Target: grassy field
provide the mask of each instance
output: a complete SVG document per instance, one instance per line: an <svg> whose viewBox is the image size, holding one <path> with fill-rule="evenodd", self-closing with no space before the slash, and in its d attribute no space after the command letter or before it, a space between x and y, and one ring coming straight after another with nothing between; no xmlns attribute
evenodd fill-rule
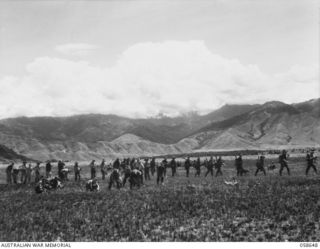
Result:
<svg viewBox="0 0 320 249"><path fill-rule="evenodd" d="M0 185L1 198L0 207L0 241L7 241L286 241L320 241L320 177L311 171L307 178L304 174L306 163L304 158L292 158L290 162L291 176L287 176L286 170L283 177L278 176L279 167L265 176L261 172L257 177L253 176L255 169L254 160L245 160L244 167L250 170L250 175L238 178L239 183L236 187L224 184L224 180L229 179L235 175L235 171L233 161L226 161L226 165L223 169L223 177L203 177L206 169L202 168L201 177L194 178L194 171L191 171L190 178L186 178L184 168L179 168L177 177L171 177L171 169L168 170L168 175L163 186L157 186L155 176L140 189L130 191L127 186L120 190L107 190L107 182L99 180L101 191L97 193L89 193L84 190L84 183L89 174L88 168L83 166L83 182L75 183L71 175L71 180L65 184L65 188L45 194L35 194L32 185L28 186L19 185L15 186ZM1 183L5 178L4 169L1 169Z"/></svg>

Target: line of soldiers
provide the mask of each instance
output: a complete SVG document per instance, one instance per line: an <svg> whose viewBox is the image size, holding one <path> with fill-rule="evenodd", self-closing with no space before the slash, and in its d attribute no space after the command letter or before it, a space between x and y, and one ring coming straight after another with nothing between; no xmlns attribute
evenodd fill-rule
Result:
<svg viewBox="0 0 320 249"><path fill-rule="evenodd" d="M131 170L135 168L141 170L144 180L147 181L156 173L157 177L157 184L163 183L164 179L167 174L167 169L171 167L171 174L174 178L177 174L177 168L182 166L182 162L178 161L174 158L171 159L169 163L165 157L160 163L157 163L154 157L150 159L146 158L143 161L135 158L129 158L121 160L117 158L114 162L107 165L103 158L102 162L97 166L95 160L92 160L89 165L90 169L91 179L95 179L97 176L97 168L99 167L103 181L106 177L108 170L113 169ZM218 177L223 175L222 168L225 163L221 156L213 158L212 155L209 159L205 159L202 163L199 156L196 160L192 160L188 156L184 161L184 166L186 173L186 177L189 177L191 167L195 168L195 177L201 177L201 166L205 166L207 170L204 176L206 177L209 175ZM13 183L18 184L20 175L20 183L27 184L31 182L31 173L33 170L35 177L35 182L38 182L40 178L40 162L37 162L35 167L33 169L31 163L27 166L27 162L23 161L22 165L18 165L12 162L6 169L7 181L8 184ZM317 158L314 154L314 150L310 150L306 155L307 167L305 173L307 176L311 167L317 174L316 163ZM284 149L279 156L279 160L280 168L279 172L280 176L285 168L287 171L288 175L290 175L290 170L288 164L288 160L289 156ZM237 176L242 176L248 173L249 171L243 168L243 163L242 154L235 156L235 165ZM70 171L65 167L65 163L60 160L58 163L58 177L63 181L68 179L68 174ZM266 176L265 163L265 155L259 155L256 164L255 177L260 171ZM77 161L74 165L74 176L75 181L80 181L81 177L81 169ZM50 178L52 173L52 166L49 160L45 166L46 178ZM271 169L275 169L275 165L273 161L269 166ZM126 177L125 175L124 184L126 181ZM214 169L216 169L215 175L214 173Z"/></svg>

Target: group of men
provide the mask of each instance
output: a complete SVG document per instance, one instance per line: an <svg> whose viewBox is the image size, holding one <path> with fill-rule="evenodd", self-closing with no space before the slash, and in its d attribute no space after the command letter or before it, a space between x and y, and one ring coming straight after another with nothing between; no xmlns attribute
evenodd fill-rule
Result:
<svg viewBox="0 0 320 249"><path fill-rule="evenodd" d="M32 167L32 165L30 162L27 166L27 161L23 161L21 165L19 165L13 162L8 165L6 169L6 179L8 184L12 184L12 183L16 184L20 183L23 184L27 184L31 183L32 179L32 172L34 172L35 178L35 182L39 181L40 177L40 164L41 163L37 162L35 167Z"/></svg>
<svg viewBox="0 0 320 249"><path fill-rule="evenodd" d="M170 168L172 177L175 177L177 173L177 168L182 166L183 162L179 161L173 158L168 162L167 158L164 158L161 162L157 162L154 157L150 159L148 158L143 159L129 158L121 160L117 158L117 159L107 165L104 159L97 165L94 159L89 163L90 171L90 175L91 179L97 179L97 169L100 169L102 181L106 179L107 172L116 169L124 173L124 185L129 175L125 173L132 170L139 170L142 176L142 180L149 181L156 173L156 180L157 184L163 183L164 179L167 174L167 169ZM207 157L204 161L201 161L199 156L196 160L192 160L188 157L184 159L184 166L186 173L186 177L189 177L191 168L195 168L195 177L201 177L201 166L205 166L206 170L205 177L209 175L218 177L219 175L223 175L222 170L224 163L224 161L221 156L213 158L212 155L208 161ZM35 182L40 181L40 162L37 162L35 167L32 168L31 162L27 167L27 163L25 161L20 165L12 163L6 168L7 179L7 183L19 183L27 184L31 182L31 172L34 171L35 178ZM284 149L279 156L279 160L280 168L279 172L280 176L285 168L287 171L288 175L290 175L290 170L288 164L288 158L289 156ZM314 150L310 150L307 154L306 158L307 162L307 166L305 174L307 175L311 167L317 174L316 163L317 158L314 154ZM235 157L235 165L237 176L242 176L250 171L244 169L242 155L240 154ZM58 161L58 177L63 181L68 179L68 173L71 171L65 167L65 163L61 161ZM266 176L265 163L265 155L259 155L256 164L255 177L260 171ZM78 162L74 162L74 177L75 181L80 181L81 177L81 168ZM50 160L45 164L46 178L50 178L52 174L52 166ZM271 169L275 169L275 165L272 161ZM214 175L214 169L216 170Z"/></svg>

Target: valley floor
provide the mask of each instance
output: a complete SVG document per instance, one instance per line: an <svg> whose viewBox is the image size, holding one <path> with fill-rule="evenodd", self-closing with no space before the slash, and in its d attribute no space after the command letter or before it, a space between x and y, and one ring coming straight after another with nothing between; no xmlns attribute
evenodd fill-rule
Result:
<svg viewBox="0 0 320 249"><path fill-rule="evenodd" d="M305 162L303 158L290 162L292 176L278 176L278 170L267 172L267 176L260 175L253 177L254 167L252 160L243 166L250 170L250 175L238 178L239 184L235 186L226 185L223 180L229 180L235 173L233 162L227 162L223 171L224 177L204 177L204 168L201 177L194 178L194 171L186 179L184 169L180 168L176 177L171 177L169 168L167 177L163 186L157 186L155 176L140 189L129 191L128 186L120 190L115 189L107 190L107 182L99 180L101 191L97 193L90 193L85 191L84 187L85 179L80 183L75 183L73 179L66 183L64 189L42 194L35 194L32 186L8 186L4 184L0 185L0 241L287 241L320 241L320 177L311 172L309 177L304 176ZM2 169L0 177L3 183L4 172ZM88 169L84 169L85 177L88 177Z"/></svg>

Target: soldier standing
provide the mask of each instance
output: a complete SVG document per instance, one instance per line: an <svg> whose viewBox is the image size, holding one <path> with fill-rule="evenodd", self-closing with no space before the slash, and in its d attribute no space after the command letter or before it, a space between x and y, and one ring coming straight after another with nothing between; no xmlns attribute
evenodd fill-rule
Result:
<svg viewBox="0 0 320 249"><path fill-rule="evenodd" d="M242 176L243 174L243 162L242 157L241 155L237 155L239 156L235 158L235 167L236 165L237 176Z"/></svg>
<svg viewBox="0 0 320 249"><path fill-rule="evenodd" d="M26 167L26 183L30 183L31 181L32 166L30 162L28 165L28 167Z"/></svg>
<svg viewBox="0 0 320 249"><path fill-rule="evenodd" d="M102 176L102 180L106 179L105 178L106 171L105 170L105 159L103 159L100 165L101 174Z"/></svg>
<svg viewBox="0 0 320 249"><path fill-rule="evenodd" d="M81 169L78 163L79 162L75 162L74 166L75 180L76 181L80 181L80 177L81 179L80 174Z"/></svg>
<svg viewBox="0 0 320 249"><path fill-rule="evenodd" d="M17 164L14 164L13 166L12 175L13 179L13 183L16 184L18 183L19 167Z"/></svg>
<svg viewBox="0 0 320 249"><path fill-rule="evenodd" d="M207 163L207 171L205 175L205 177L210 173L213 178L213 170L214 164L212 155Z"/></svg>
<svg viewBox="0 0 320 249"><path fill-rule="evenodd" d="M114 162L113 164L113 168L116 169L120 169L120 161L118 157Z"/></svg>
<svg viewBox="0 0 320 249"><path fill-rule="evenodd" d="M35 181L36 183L39 182L40 178L40 162L37 162L35 168L34 167L35 175Z"/></svg>
<svg viewBox="0 0 320 249"><path fill-rule="evenodd" d="M47 161L46 165L45 169L46 167L46 178L49 178L51 175L52 166L50 162L51 161Z"/></svg>
<svg viewBox="0 0 320 249"><path fill-rule="evenodd" d="M309 153L308 152L306 157L307 163L306 174L307 176L310 169L310 168L314 168L313 169L317 175L317 170L315 165L317 157L315 156L314 155L314 150L310 150L312 151Z"/></svg>
<svg viewBox="0 0 320 249"><path fill-rule="evenodd" d="M164 167L164 177L166 177L168 163L166 158L165 157L162 161L162 163Z"/></svg>
<svg viewBox="0 0 320 249"><path fill-rule="evenodd" d="M26 179L27 181L26 176L26 161L23 161L23 163L20 167L21 176L20 179L21 183L26 184Z"/></svg>
<svg viewBox="0 0 320 249"><path fill-rule="evenodd" d="M58 177L62 180L64 180L64 175L62 171L65 165L60 159L58 162Z"/></svg>
<svg viewBox="0 0 320 249"><path fill-rule="evenodd" d="M96 177L96 173L95 160L92 160L90 164L89 165L91 173L91 179L94 179Z"/></svg>
<svg viewBox="0 0 320 249"><path fill-rule="evenodd" d="M288 166L288 156L286 150L283 150L280 156L279 157L280 169L279 173L281 177L282 173L282 172L284 168L286 168L289 176L290 174L290 170Z"/></svg>
<svg viewBox="0 0 320 249"><path fill-rule="evenodd" d="M172 158L171 162L170 163L171 168L172 172L172 177L174 177L176 173L176 170L177 164L175 160L175 158Z"/></svg>
<svg viewBox="0 0 320 249"><path fill-rule="evenodd" d="M165 172L165 165L163 161L165 160L163 160L157 168L157 183L158 185L161 181L161 184L163 184Z"/></svg>
<svg viewBox="0 0 320 249"><path fill-rule="evenodd" d="M14 163L10 163L7 167L6 170L7 184L11 184L12 182L12 175Z"/></svg>
<svg viewBox="0 0 320 249"><path fill-rule="evenodd" d="M156 167L155 158L152 158L151 163L150 161L151 175L154 176L155 171Z"/></svg>
<svg viewBox="0 0 320 249"><path fill-rule="evenodd" d="M186 159L184 165L186 172L186 177L189 177L189 173L191 165L190 157L186 157L188 158Z"/></svg>
<svg viewBox="0 0 320 249"><path fill-rule="evenodd" d="M150 180L150 172L149 174L150 170L150 165L147 158L143 161L145 161L144 164L144 174L145 180Z"/></svg>
<svg viewBox="0 0 320 249"><path fill-rule="evenodd" d="M219 156L219 157L216 161L216 171L217 169L216 174L215 176L217 177L219 175L223 175L221 169L223 165L223 161L221 156Z"/></svg>
<svg viewBox="0 0 320 249"><path fill-rule="evenodd" d="M258 155L258 159L256 163L257 170L256 168L255 176L257 176L258 172L261 171L265 174L263 175L266 175L266 172L264 167L265 157L266 156L262 155L259 157Z"/></svg>
<svg viewBox="0 0 320 249"><path fill-rule="evenodd" d="M195 163L195 170L196 168L195 178L196 176L200 177L201 171L201 166L200 157L198 157L196 162Z"/></svg>

